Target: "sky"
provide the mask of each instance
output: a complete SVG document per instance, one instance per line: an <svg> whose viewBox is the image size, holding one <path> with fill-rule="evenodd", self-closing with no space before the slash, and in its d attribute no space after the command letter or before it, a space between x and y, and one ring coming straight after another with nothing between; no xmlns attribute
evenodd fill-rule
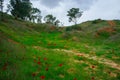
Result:
<svg viewBox="0 0 120 80"><path fill-rule="evenodd" d="M75 23L70 22L72 23L68 22L67 10L68 11L70 10L68 9L75 8L79 8L81 12L82 10L83 12L82 16L78 19L78 23L84 22L89 20L100 19L110 20L115 19L120 19L120 0L29 0L32 2L33 6L34 7L35 7L41 10L41 14L43 17L43 19L46 15L51 14L61 21L61 23L65 26L71 25ZM4 5L8 4L9 0L5 0L4 3L5 1Z"/></svg>

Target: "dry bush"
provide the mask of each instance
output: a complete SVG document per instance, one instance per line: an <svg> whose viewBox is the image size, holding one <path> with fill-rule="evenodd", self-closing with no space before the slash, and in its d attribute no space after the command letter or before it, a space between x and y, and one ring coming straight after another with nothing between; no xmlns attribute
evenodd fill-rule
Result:
<svg viewBox="0 0 120 80"><path fill-rule="evenodd" d="M96 33L95 32L95 37L104 36L109 36L115 33L117 31L112 27L106 27L98 29Z"/></svg>
<svg viewBox="0 0 120 80"><path fill-rule="evenodd" d="M72 37L72 41L76 41L79 42L80 41L78 37L74 36Z"/></svg>
<svg viewBox="0 0 120 80"><path fill-rule="evenodd" d="M115 27L116 25L117 24L113 21L107 21L108 23L111 27Z"/></svg>

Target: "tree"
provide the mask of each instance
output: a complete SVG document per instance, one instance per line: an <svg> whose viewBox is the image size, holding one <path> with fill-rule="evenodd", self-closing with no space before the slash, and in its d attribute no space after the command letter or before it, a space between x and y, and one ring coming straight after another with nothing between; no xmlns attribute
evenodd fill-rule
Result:
<svg viewBox="0 0 120 80"><path fill-rule="evenodd" d="M3 12L3 4L4 0L0 0L0 11Z"/></svg>
<svg viewBox="0 0 120 80"><path fill-rule="evenodd" d="M11 12L9 11L13 9L12 8L10 4L7 4L7 8L6 13Z"/></svg>
<svg viewBox="0 0 120 80"><path fill-rule="evenodd" d="M55 26L59 26L60 21L58 20L57 19L54 23Z"/></svg>
<svg viewBox="0 0 120 80"><path fill-rule="evenodd" d="M11 13L14 17L15 15L15 18L21 18L19 19L26 20L24 19L30 15L30 12L32 8L31 5L32 7L32 2L31 4L29 0L10 0L10 4L12 8L11 9Z"/></svg>
<svg viewBox="0 0 120 80"><path fill-rule="evenodd" d="M44 21L47 23L57 26L59 26L60 21L57 19L55 19L57 18L52 15L50 13L48 16L47 14L44 18Z"/></svg>
<svg viewBox="0 0 120 80"><path fill-rule="evenodd" d="M31 19L34 23L36 18L37 22L37 23L41 23L41 17L42 19L41 12L40 10L36 8L32 8L31 13L30 11L30 15L29 18L31 22Z"/></svg>
<svg viewBox="0 0 120 80"><path fill-rule="evenodd" d="M48 16L47 14L44 18L44 21L47 23L54 24L54 23L56 19L57 18L52 15L50 13Z"/></svg>
<svg viewBox="0 0 120 80"><path fill-rule="evenodd" d="M39 14L37 17L37 23L41 23L42 21L41 22L42 16Z"/></svg>
<svg viewBox="0 0 120 80"><path fill-rule="evenodd" d="M3 18L3 4L4 0L0 0L0 12L1 12L0 16L0 20L4 19Z"/></svg>
<svg viewBox="0 0 120 80"><path fill-rule="evenodd" d="M67 16L69 16L69 22L74 22L76 26L77 22L77 18L80 18L81 17L83 12L78 10L80 9L78 8L72 8L68 11L66 12L68 12Z"/></svg>

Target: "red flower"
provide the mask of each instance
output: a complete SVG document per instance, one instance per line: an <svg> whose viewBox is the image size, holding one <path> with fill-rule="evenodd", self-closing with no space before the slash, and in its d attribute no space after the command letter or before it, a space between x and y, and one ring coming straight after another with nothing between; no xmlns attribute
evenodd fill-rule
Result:
<svg viewBox="0 0 120 80"><path fill-rule="evenodd" d="M64 64L59 64L60 67L64 66L62 65Z"/></svg>
<svg viewBox="0 0 120 80"><path fill-rule="evenodd" d="M72 79L75 80L77 80L77 78Z"/></svg>
<svg viewBox="0 0 120 80"><path fill-rule="evenodd" d="M40 61L36 64L40 65L42 63Z"/></svg>
<svg viewBox="0 0 120 80"><path fill-rule="evenodd" d="M48 71L48 68L44 69L47 71Z"/></svg>
<svg viewBox="0 0 120 80"><path fill-rule="evenodd" d="M94 64L92 67L93 68L95 68Z"/></svg>
<svg viewBox="0 0 120 80"><path fill-rule="evenodd" d="M41 80L45 79L45 76L40 76L40 79L43 79Z"/></svg>
<svg viewBox="0 0 120 80"><path fill-rule="evenodd" d="M48 58L44 58L45 62L47 59Z"/></svg>

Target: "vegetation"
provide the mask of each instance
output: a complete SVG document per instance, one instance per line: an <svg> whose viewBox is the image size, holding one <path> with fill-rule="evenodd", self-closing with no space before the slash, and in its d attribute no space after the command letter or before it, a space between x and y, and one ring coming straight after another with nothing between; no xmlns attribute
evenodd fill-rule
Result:
<svg viewBox="0 0 120 80"><path fill-rule="evenodd" d="M74 30L79 31L81 30L81 27L78 25L71 25L73 26L66 27L66 31L73 31L71 30L76 31Z"/></svg>
<svg viewBox="0 0 120 80"><path fill-rule="evenodd" d="M30 16L29 17L30 21L35 22L35 19L37 19L37 23L41 23L41 17L42 19L41 12L40 10L36 8L32 8L31 13L30 11Z"/></svg>
<svg viewBox="0 0 120 80"><path fill-rule="evenodd" d="M16 19L19 18L25 20L25 18L29 16L30 15L31 7L32 9L31 4L29 0L10 0L11 9L11 13Z"/></svg>
<svg viewBox="0 0 120 80"><path fill-rule="evenodd" d="M1 14L3 18L4 19L0 21L0 80L120 80L120 24L120 20L106 20L96 19L98 20L84 22L80 24L77 24L77 18L81 18L82 12L78 10L80 9L78 8L73 8L68 11L68 14L70 22L74 22L76 24L72 26L62 27L58 27L60 22L58 19L51 14L47 15L44 19L46 23L42 23L41 21L42 15L41 17L41 12L39 9L32 7L31 1L27 0L10 0L10 5L9 3L7 12L11 11L12 15L9 15L1 10L4 8L2 6L1 9L0 16ZM4 5L3 4L3 0L0 0L0 6Z"/></svg>
<svg viewBox="0 0 120 80"><path fill-rule="evenodd" d="M63 28L59 27L51 27L51 25L47 24L38 24L25 21L17 20L16 20L11 16L4 14L7 18L3 21L0 22L0 54L0 80L119 80L120 74L119 75L120 69L120 49L119 51L120 45L120 22L119 20L109 21L100 20L100 22L94 24L93 21L89 21L76 25L81 28L81 30L77 29L75 30L73 26L71 31L66 31L64 26ZM99 31L99 33L104 32L103 31L110 34L109 36L104 36L104 34L98 34ZM113 28L111 30L105 29L109 27L109 28Z"/></svg>
<svg viewBox="0 0 120 80"><path fill-rule="evenodd" d="M60 21L57 19L55 18L57 17L52 16L54 15L49 14L44 17L44 21L49 24L56 25L54 26L59 26Z"/></svg>
<svg viewBox="0 0 120 80"><path fill-rule="evenodd" d="M69 16L69 22L75 22L73 23L77 24L77 18L80 18L82 14L82 11L79 11L79 8L73 8L69 10L67 16Z"/></svg>

